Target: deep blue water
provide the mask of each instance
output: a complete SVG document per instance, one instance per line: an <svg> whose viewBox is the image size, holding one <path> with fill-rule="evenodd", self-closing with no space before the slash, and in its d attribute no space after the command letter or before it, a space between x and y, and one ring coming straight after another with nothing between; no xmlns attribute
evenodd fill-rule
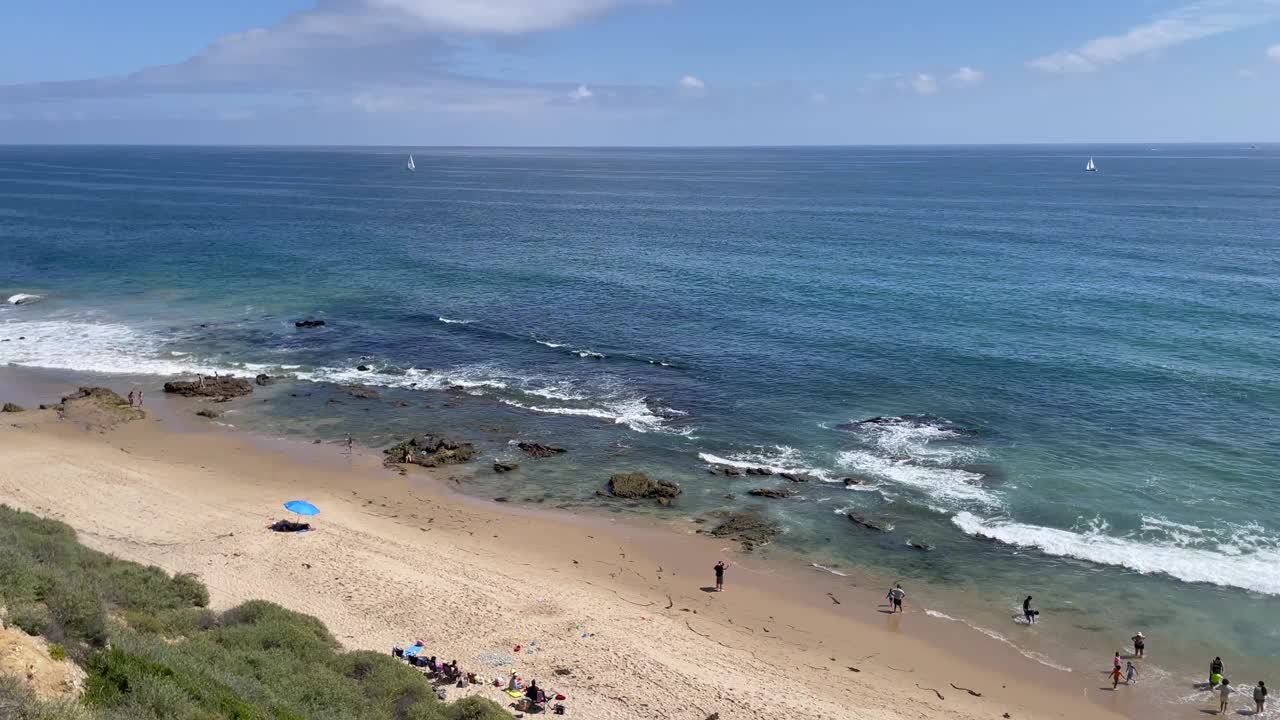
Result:
<svg viewBox="0 0 1280 720"><path fill-rule="evenodd" d="M414 149L418 172L404 170L405 149L0 148L0 294L44 295L40 302L0 309L0 362L121 374L133 382L203 369L292 375L303 381L266 394L273 401L232 415L238 425L290 434L356 437L374 447L417 429L447 430L504 457L517 436L566 445L570 454L498 478L476 472L470 491L585 507L611 471L639 469L680 481L686 494L661 516L675 521L715 507L756 505L789 528L779 544L833 564L911 580L937 592L933 605L1070 665L1065 648L1100 643L1099 654L1141 627L1179 659L1219 654L1274 668L1280 565L1280 416L1280 256L1280 150L1225 146L1093 147L710 149ZM717 462L807 473L800 497L768 502L746 498L745 489L785 481L713 477L706 467ZM1008 612L1031 591L1059 623L1013 628ZM384 401L359 401L332 390L331 381L384 385ZM895 525L887 535L862 531L839 513L852 509ZM297 331L294 319L324 318L323 330ZM847 476L873 484L845 490ZM937 546L921 554L908 539ZM1082 172L1092 154L1101 172Z"/></svg>

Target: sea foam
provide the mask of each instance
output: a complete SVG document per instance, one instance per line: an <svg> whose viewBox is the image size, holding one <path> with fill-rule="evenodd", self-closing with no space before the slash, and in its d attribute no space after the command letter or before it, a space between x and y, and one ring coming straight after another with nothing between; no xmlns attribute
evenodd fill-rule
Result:
<svg viewBox="0 0 1280 720"><path fill-rule="evenodd" d="M968 512L959 512L951 521L967 534L991 539L1018 547L1034 549L1047 555L1073 558L1098 564L1122 567L1143 574L1162 574L1184 581L1235 587L1271 595L1280 595L1280 549L1274 539L1261 534L1260 529L1227 533L1229 539L1215 547L1189 546L1176 540L1153 541L1110 535L1103 527L1095 526L1081 532L1025 524L1006 519L982 519ZM1228 545L1238 553L1225 552L1223 545Z"/></svg>

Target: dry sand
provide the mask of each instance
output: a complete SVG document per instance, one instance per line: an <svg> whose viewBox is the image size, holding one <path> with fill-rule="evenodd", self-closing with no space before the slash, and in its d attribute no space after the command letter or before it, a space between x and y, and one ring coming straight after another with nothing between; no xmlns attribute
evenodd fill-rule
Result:
<svg viewBox="0 0 1280 720"><path fill-rule="evenodd" d="M67 522L93 548L169 570L195 572L208 584L215 609L259 597L321 618L346 647L384 651L422 637L431 653L489 678L515 670L568 696L569 716L597 720L649 718L684 720L769 718L775 720L914 718L996 719L1143 717L1132 708L1102 706L1125 699L1097 693L1097 679L1043 668L983 635L926 617L908 598L909 613L890 617L877 606L883 590L860 589L803 568L783 568L738 554L726 542L566 513L540 513L462 497L425 472L403 476L385 470L373 454L344 455L344 448L268 441L233 432L175 432L173 419L148 418L104 430L42 411L0 416L0 502ZM314 533L295 535L266 532L264 525L283 514L281 501L304 497L322 508ZM730 559L726 593L705 593L716 558ZM508 705L509 699L491 686L468 689Z"/></svg>

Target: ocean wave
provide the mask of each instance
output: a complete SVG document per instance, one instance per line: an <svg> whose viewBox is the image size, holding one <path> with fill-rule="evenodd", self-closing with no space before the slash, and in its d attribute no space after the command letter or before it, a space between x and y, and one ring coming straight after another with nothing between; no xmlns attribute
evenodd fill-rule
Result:
<svg viewBox="0 0 1280 720"><path fill-rule="evenodd" d="M776 474L787 473L809 476L824 482L838 482L828 470L816 466L795 448L788 446L775 446L768 449L761 449L757 451L746 451L734 453L727 457L722 457L706 452L699 453L699 457L703 462L713 465L733 467L741 469L758 468L765 468Z"/></svg>
<svg viewBox="0 0 1280 720"><path fill-rule="evenodd" d="M1067 672L1073 672L1070 667L1055 663L1048 657L1040 653L1024 649L996 631L977 625L966 620L954 617L938 611L926 608L925 612L928 616L948 621L960 623L990 638L1012 647L1025 657L1048 667Z"/></svg>
<svg viewBox="0 0 1280 720"><path fill-rule="evenodd" d="M549 348L557 349L566 347L565 344L551 342L538 339L535 338L534 341L539 344Z"/></svg>
<svg viewBox="0 0 1280 720"><path fill-rule="evenodd" d="M691 426L674 427L666 425L665 408L658 408L657 412L648 405L645 398L631 398L601 403L595 407L546 406L524 403L514 399L498 397L499 402L530 411L547 414L596 418L624 425L634 431L643 433L654 432L688 437L697 429Z"/></svg>
<svg viewBox="0 0 1280 720"><path fill-rule="evenodd" d="M35 303L43 299L43 296L35 294L23 293L17 293L7 298L7 303L11 305L23 305Z"/></svg>
<svg viewBox="0 0 1280 720"><path fill-rule="evenodd" d="M604 359L607 357L603 354L589 349L579 349L572 352L581 358L600 359Z"/></svg>
<svg viewBox="0 0 1280 720"><path fill-rule="evenodd" d="M1139 538L1109 535L1105 526L1096 524L1083 531L1064 530L1020 523L1005 519L983 519L967 512L959 512L951 521L966 534L995 540L1018 547L1034 549L1047 555L1073 558L1101 565L1120 567L1142 574L1162 574L1184 581L1239 588L1269 595L1280 595L1280 543L1256 526L1224 532L1210 546L1200 537L1193 546L1171 539L1151 542Z"/></svg>
<svg viewBox="0 0 1280 720"><path fill-rule="evenodd" d="M891 484L916 490L936 500L962 506L975 504L987 507L1000 507L1002 503L997 495L981 485L982 475L955 468L920 465L904 460L888 458L866 451L853 450L839 453L837 457L838 465L858 473L870 476Z"/></svg>
<svg viewBox="0 0 1280 720"><path fill-rule="evenodd" d="M470 320L464 320L452 319L441 316L439 316L437 321L447 324L460 324L465 325L470 324L474 321Z"/></svg>
<svg viewBox="0 0 1280 720"><path fill-rule="evenodd" d="M973 431L959 426L944 418L924 415L925 416L882 417L871 420L851 422L836 427L857 434L863 441L887 455L900 458L908 458L940 465L952 465L972 463L985 459L985 452L978 446L962 444L958 442L974 435Z"/></svg>
<svg viewBox="0 0 1280 720"><path fill-rule="evenodd" d="M161 351L163 343L158 337L122 324L105 322L101 323L50 320L46 321L9 321L0 326L6 334L24 335L26 339L19 342L0 343L0 363L74 371L127 375L145 374L167 376L217 372L228 374L235 370L231 366L201 362L186 356L173 356Z"/></svg>

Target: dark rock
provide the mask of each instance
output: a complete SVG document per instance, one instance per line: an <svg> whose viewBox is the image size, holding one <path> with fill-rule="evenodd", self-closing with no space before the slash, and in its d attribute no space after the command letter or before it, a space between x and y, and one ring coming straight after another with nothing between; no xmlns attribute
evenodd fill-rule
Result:
<svg viewBox="0 0 1280 720"><path fill-rule="evenodd" d="M851 522L869 530L880 532L887 532L893 529L893 525L883 521L868 518L858 513L848 511L847 516Z"/></svg>
<svg viewBox="0 0 1280 720"><path fill-rule="evenodd" d="M323 326L327 323L323 320L309 319L295 322L295 328L314 328Z"/></svg>
<svg viewBox="0 0 1280 720"><path fill-rule="evenodd" d="M350 396L362 399L380 399L381 396L379 391L373 388L364 385L356 384L339 385L338 388Z"/></svg>
<svg viewBox="0 0 1280 720"><path fill-rule="evenodd" d="M651 498L664 498L669 499L679 495L682 491L681 487L677 484L661 480L655 481L642 473L627 473L612 475L608 482L608 489L610 494L615 497L634 499Z"/></svg>
<svg viewBox="0 0 1280 720"><path fill-rule="evenodd" d="M874 480L867 478L859 478L847 477L842 479L843 484L847 487L856 486L870 486L875 484Z"/></svg>
<svg viewBox="0 0 1280 720"><path fill-rule="evenodd" d="M727 514L716 527L707 532L711 535L720 538L731 538L742 542L744 547L748 550L756 546L766 544L772 540L780 531L779 525L754 512L736 512Z"/></svg>
<svg viewBox="0 0 1280 720"><path fill-rule="evenodd" d="M251 394L254 386L248 380L231 376L200 376L194 381L171 381L164 384L164 392L189 397L231 398Z"/></svg>
<svg viewBox="0 0 1280 720"><path fill-rule="evenodd" d="M788 472L783 472L778 475L783 479L792 482L799 483L808 482L809 478L800 474Z"/></svg>
<svg viewBox="0 0 1280 720"><path fill-rule="evenodd" d="M396 407L410 407L413 405L407 401L402 400L398 400L394 403Z"/></svg>
<svg viewBox="0 0 1280 720"><path fill-rule="evenodd" d="M211 419L219 418L222 414L220 411L209 408L203 408L194 414Z"/></svg>
<svg viewBox="0 0 1280 720"><path fill-rule="evenodd" d="M142 409L131 407L125 399L108 388L82 386L75 392L63 397L59 410L63 418L82 422L92 426L108 427L124 422L145 418L146 414Z"/></svg>
<svg viewBox="0 0 1280 720"><path fill-rule="evenodd" d="M509 498L505 496L495 497L494 500L495 502L504 503L508 502Z"/></svg>
<svg viewBox="0 0 1280 720"><path fill-rule="evenodd" d="M12 402L6 402L0 408L0 412L13 413L24 412L24 408Z"/></svg>
<svg viewBox="0 0 1280 720"><path fill-rule="evenodd" d="M260 386L267 386L272 384L276 381L274 378L266 374L258 374L255 378L255 383Z"/></svg>
<svg viewBox="0 0 1280 720"><path fill-rule="evenodd" d="M765 467L753 467L745 469L745 473L748 475L765 476L772 476L774 472L770 469Z"/></svg>
<svg viewBox="0 0 1280 720"><path fill-rule="evenodd" d="M475 448L469 443L463 443L429 434L425 434L405 441L383 451L386 456L384 464L411 463L426 467L436 467L441 465L461 463L472 460L475 455Z"/></svg>
<svg viewBox="0 0 1280 720"><path fill-rule="evenodd" d="M370 367L366 365L362 364L358 365L356 369L359 371L369 371Z"/></svg>
<svg viewBox="0 0 1280 720"><path fill-rule="evenodd" d="M509 462L495 461L493 465L494 472L503 473L512 471L518 469L519 465L516 463Z"/></svg>
<svg viewBox="0 0 1280 720"><path fill-rule="evenodd" d="M531 457L538 458L544 458L565 453L566 449L558 447L543 445L538 443L522 442L518 442L517 447Z"/></svg>
<svg viewBox="0 0 1280 720"><path fill-rule="evenodd" d="M924 542L912 541L908 543L912 548L923 551L931 551L933 548L933 546Z"/></svg>
<svg viewBox="0 0 1280 720"><path fill-rule="evenodd" d="M796 493L792 490L784 488L758 488L747 491L749 495L773 499L782 499L794 496Z"/></svg>

